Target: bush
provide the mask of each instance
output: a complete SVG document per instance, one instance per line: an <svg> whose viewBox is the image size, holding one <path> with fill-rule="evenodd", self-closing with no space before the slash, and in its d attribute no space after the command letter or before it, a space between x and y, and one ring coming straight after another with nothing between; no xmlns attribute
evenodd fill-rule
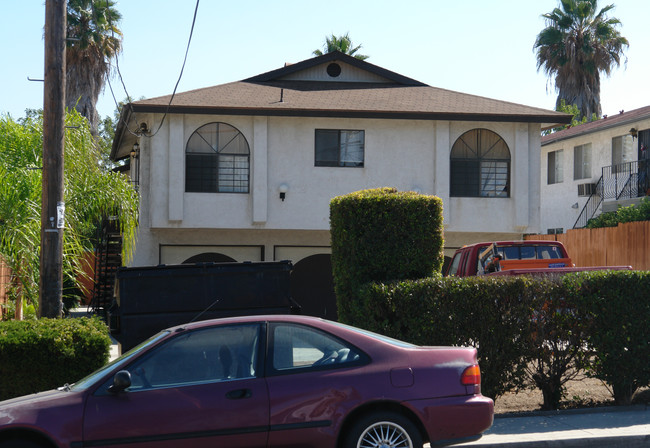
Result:
<svg viewBox="0 0 650 448"><path fill-rule="evenodd" d="M643 221L650 221L650 200L644 197L637 206L633 205L619 208L615 211L603 213L595 218L589 220L586 227L589 228L615 227L620 223Z"/></svg>
<svg viewBox="0 0 650 448"><path fill-rule="evenodd" d="M650 302L650 271L598 271L582 273L565 277L565 281L569 286L566 291L575 294L574 299L584 313L589 327L587 332L586 343L593 352L594 360L588 368L589 374L604 381L612 387L615 403L620 404L629 404L635 391L639 388L650 385Z"/></svg>
<svg viewBox="0 0 650 448"><path fill-rule="evenodd" d="M108 361L111 342L106 325L100 320L95 318L77 318L73 319L44 319L28 321L12 321L0 322L0 379L0 401L14 397L51 389L77 381L104 365Z"/></svg>
<svg viewBox="0 0 650 448"><path fill-rule="evenodd" d="M636 389L650 384L650 325L650 272L616 271L570 273L559 277L488 277L444 278L437 276L422 279L388 283L367 283L360 290L358 304L365 321L358 326L419 345L447 345L476 347L481 368L483 393L495 399L507 392L523 386L529 381L542 391L545 409L556 409L564 397L565 383L584 369L612 386L616 403L628 403Z"/></svg>
<svg viewBox="0 0 650 448"><path fill-rule="evenodd" d="M330 217L332 245L332 265L340 320L353 325L363 321L363 316L358 313L356 298L359 287L366 282L380 282L427 277L440 270L443 262L442 213L442 201L438 197L421 195L411 192L398 192L390 187L378 189L365 190L334 198L330 204Z"/></svg>
<svg viewBox="0 0 650 448"><path fill-rule="evenodd" d="M584 349L586 334L586 322L577 305L567 290L567 283L559 276L538 277L533 285L535 291L532 296L532 304L531 332L522 336L529 338L527 351L530 359L526 368L530 380L543 393L543 410L557 409L566 392L565 384L576 377L586 365L588 354Z"/></svg>
<svg viewBox="0 0 650 448"><path fill-rule="evenodd" d="M482 390L485 395L495 398L510 390L524 385L528 338L523 337L530 332L531 303L534 290L531 286L533 280L523 277L492 277L444 278L438 276L430 278L389 284L366 284L361 291L362 312L365 317L364 328L420 345L441 345L472 346L478 348L478 357L482 373Z"/></svg>

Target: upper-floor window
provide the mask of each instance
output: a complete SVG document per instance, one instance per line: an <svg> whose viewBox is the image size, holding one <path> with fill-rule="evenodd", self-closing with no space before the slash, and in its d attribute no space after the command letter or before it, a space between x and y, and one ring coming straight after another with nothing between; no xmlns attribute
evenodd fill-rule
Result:
<svg viewBox="0 0 650 448"><path fill-rule="evenodd" d="M250 152L248 143L242 133L232 126L225 123L214 122L204 125L198 129L190 136L186 148L186 192L227 192L248 193L249 187Z"/></svg>
<svg viewBox="0 0 650 448"><path fill-rule="evenodd" d="M591 178L591 143L584 144L574 147L574 180L577 180Z"/></svg>
<svg viewBox="0 0 650 448"><path fill-rule="evenodd" d="M340 167L364 167L364 147L365 131L361 130L344 130L316 129L315 134L315 166Z"/></svg>
<svg viewBox="0 0 650 448"><path fill-rule="evenodd" d="M563 183L563 150L548 152L547 183L548 184Z"/></svg>
<svg viewBox="0 0 650 448"><path fill-rule="evenodd" d="M633 160L634 155L633 144L633 139L631 135L625 135L612 138L612 151L611 158L612 172L615 173L626 172L625 164ZM629 167L626 168L629 172Z"/></svg>
<svg viewBox="0 0 650 448"><path fill-rule="evenodd" d="M492 131L485 129L473 129L460 136L452 146L450 161L450 196L455 197L509 197L510 153L509 149L502 137Z"/></svg>

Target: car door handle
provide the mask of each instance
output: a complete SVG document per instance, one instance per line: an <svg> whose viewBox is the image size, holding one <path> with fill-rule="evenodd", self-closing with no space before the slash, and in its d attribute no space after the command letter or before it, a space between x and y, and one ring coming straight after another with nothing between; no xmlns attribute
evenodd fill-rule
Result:
<svg viewBox="0 0 650 448"><path fill-rule="evenodd" d="M249 389L237 389L235 390L230 391L225 395L229 399L239 399L250 398L252 395L252 391Z"/></svg>

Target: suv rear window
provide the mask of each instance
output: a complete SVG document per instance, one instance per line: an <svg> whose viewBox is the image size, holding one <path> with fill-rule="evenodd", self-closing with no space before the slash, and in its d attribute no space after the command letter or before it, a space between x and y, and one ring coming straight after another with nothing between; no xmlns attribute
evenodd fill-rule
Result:
<svg viewBox="0 0 650 448"><path fill-rule="evenodd" d="M497 251L502 255L504 260L513 259L556 259L563 258L563 255L559 247L554 245L547 245L541 246L498 246Z"/></svg>

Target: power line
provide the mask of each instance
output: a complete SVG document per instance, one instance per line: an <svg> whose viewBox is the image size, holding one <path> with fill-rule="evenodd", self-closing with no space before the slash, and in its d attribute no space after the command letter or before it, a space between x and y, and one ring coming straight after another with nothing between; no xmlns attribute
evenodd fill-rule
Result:
<svg viewBox="0 0 650 448"><path fill-rule="evenodd" d="M182 65L181 70L169 102L159 125L155 132L148 134L142 134L139 124L134 115L134 119L139 130L133 131L128 128L128 124L125 123L126 128L130 134L138 136L153 137L158 133L162 126L168 113L184 71L196 21L200 0L196 0L196 3L191 28ZM115 57L118 76L129 101L131 101L131 97L128 92L119 67L118 55ZM119 105L114 93L109 78L108 82L111 93L117 108L119 109ZM107 15L111 29L113 39L114 37L112 24L110 21L110 15ZM107 1L107 8L108 6L108 0Z"/></svg>

